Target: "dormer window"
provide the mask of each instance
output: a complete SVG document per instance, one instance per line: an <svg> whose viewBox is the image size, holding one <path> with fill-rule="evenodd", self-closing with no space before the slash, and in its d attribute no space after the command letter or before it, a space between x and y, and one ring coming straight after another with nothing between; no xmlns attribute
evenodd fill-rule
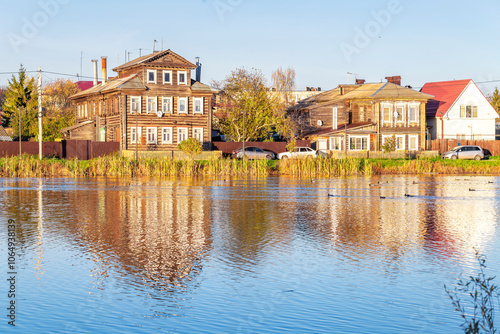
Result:
<svg viewBox="0 0 500 334"><path fill-rule="evenodd" d="M187 85L187 72L185 71L178 71L178 85Z"/></svg>
<svg viewBox="0 0 500 334"><path fill-rule="evenodd" d="M147 70L147 83L154 84L158 83L157 82L156 77L156 70Z"/></svg>

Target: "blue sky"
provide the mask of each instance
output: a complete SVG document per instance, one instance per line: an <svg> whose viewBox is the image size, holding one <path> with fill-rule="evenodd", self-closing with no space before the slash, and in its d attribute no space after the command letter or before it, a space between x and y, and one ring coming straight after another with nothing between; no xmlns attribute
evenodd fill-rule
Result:
<svg viewBox="0 0 500 334"><path fill-rule="evenodd" d="M353 74L370 82L379 82L387 76L402 75L402 85L410 85L418 89L426 82L469 78L476 81L485 94L491 93L495 86L500 86L500 46L498 42L500 1L488 0L473 2L412 0L354 1L311 0L307 1L220 0L142 1L51 0L25 1L4 1L1 6L0 35L0 73L17 72L21 63L29 70L37 70L40 65L44 71L76 75L80 70L83 51L83 76L92 76L91 59L108 56L108 75L113 76L112 68L124 62L125 50L132 52L131 58L139 57L139 47L143 55L152 51L154 40L158 40L157 49L171 49L191 61L199 55L203 66L202 81L209 84L213 80L221 80L237 67L260 68L268 78L277 67L293 67L296 72L297 89L302 89L306 86L318 86L326 90L355 79ZM46 73L43 78L45 83L63 76ZM0 85L5 86L11 74L0 74Z"/></svg>

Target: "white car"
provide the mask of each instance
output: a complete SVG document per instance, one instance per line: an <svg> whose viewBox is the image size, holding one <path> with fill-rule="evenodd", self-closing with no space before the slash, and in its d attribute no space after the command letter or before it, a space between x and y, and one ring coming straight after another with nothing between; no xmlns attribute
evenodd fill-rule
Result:
<svg viewBox="0 0 500 334"><path fill-rule="evenodd" d="M292 150L292 151L280 153L278 155L278 159L295 158L302 158L310 156L313 157L317 157L319 152L308 147L297 147Z"/></svg>

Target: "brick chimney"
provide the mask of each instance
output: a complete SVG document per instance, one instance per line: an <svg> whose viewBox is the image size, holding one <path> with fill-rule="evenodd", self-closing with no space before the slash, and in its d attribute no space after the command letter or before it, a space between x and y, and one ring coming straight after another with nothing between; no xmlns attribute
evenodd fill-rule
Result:
<svg viewBox="0 0 500 334"><path fill-rule="evenodd" d="M364 79L356 79L356 83L357 85L361 85L365 83L367 81Z"/></svg>
<svg viewBox="0 0 500 334"><path fill-rule="evenodd" d="M394 76L390 77L386 77L385 79L388 80L386 81L397 85L401 85L401 76Z"/></svg>

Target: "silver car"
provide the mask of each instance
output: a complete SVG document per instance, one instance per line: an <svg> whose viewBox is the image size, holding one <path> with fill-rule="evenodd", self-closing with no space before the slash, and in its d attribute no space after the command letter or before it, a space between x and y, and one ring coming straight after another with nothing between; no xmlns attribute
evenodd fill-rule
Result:
<svg viewBox="0 0 500 334"><path fill-rule="evenodd" d="M310 156L313 157L317 157L318 155L318 151L314 150L309 147L295 147L292 151L288 152L283 152L278 154L278 159L295 158L301 158Z"/></svg>
<svg viewBox="0 0 500 334"><path fill-rule="evenodd" d="M441 157L444 159L473 159L478 161L484 158L484 153L483 149L479 146L471 145L465 145L456 147L449 151L442 154Z"/></svg>
<svg viewBox="0 0 500 334"><path fill-rule="evenodd" d="M270 151L264 150L258 147L245 147L245 157L251 160L256 159L266 159L271 160L275 158L275 153ZM243 156L242 148L238 148L240 149L235 150L232 152L232 156L237 159L241 159Z"/></svg>

